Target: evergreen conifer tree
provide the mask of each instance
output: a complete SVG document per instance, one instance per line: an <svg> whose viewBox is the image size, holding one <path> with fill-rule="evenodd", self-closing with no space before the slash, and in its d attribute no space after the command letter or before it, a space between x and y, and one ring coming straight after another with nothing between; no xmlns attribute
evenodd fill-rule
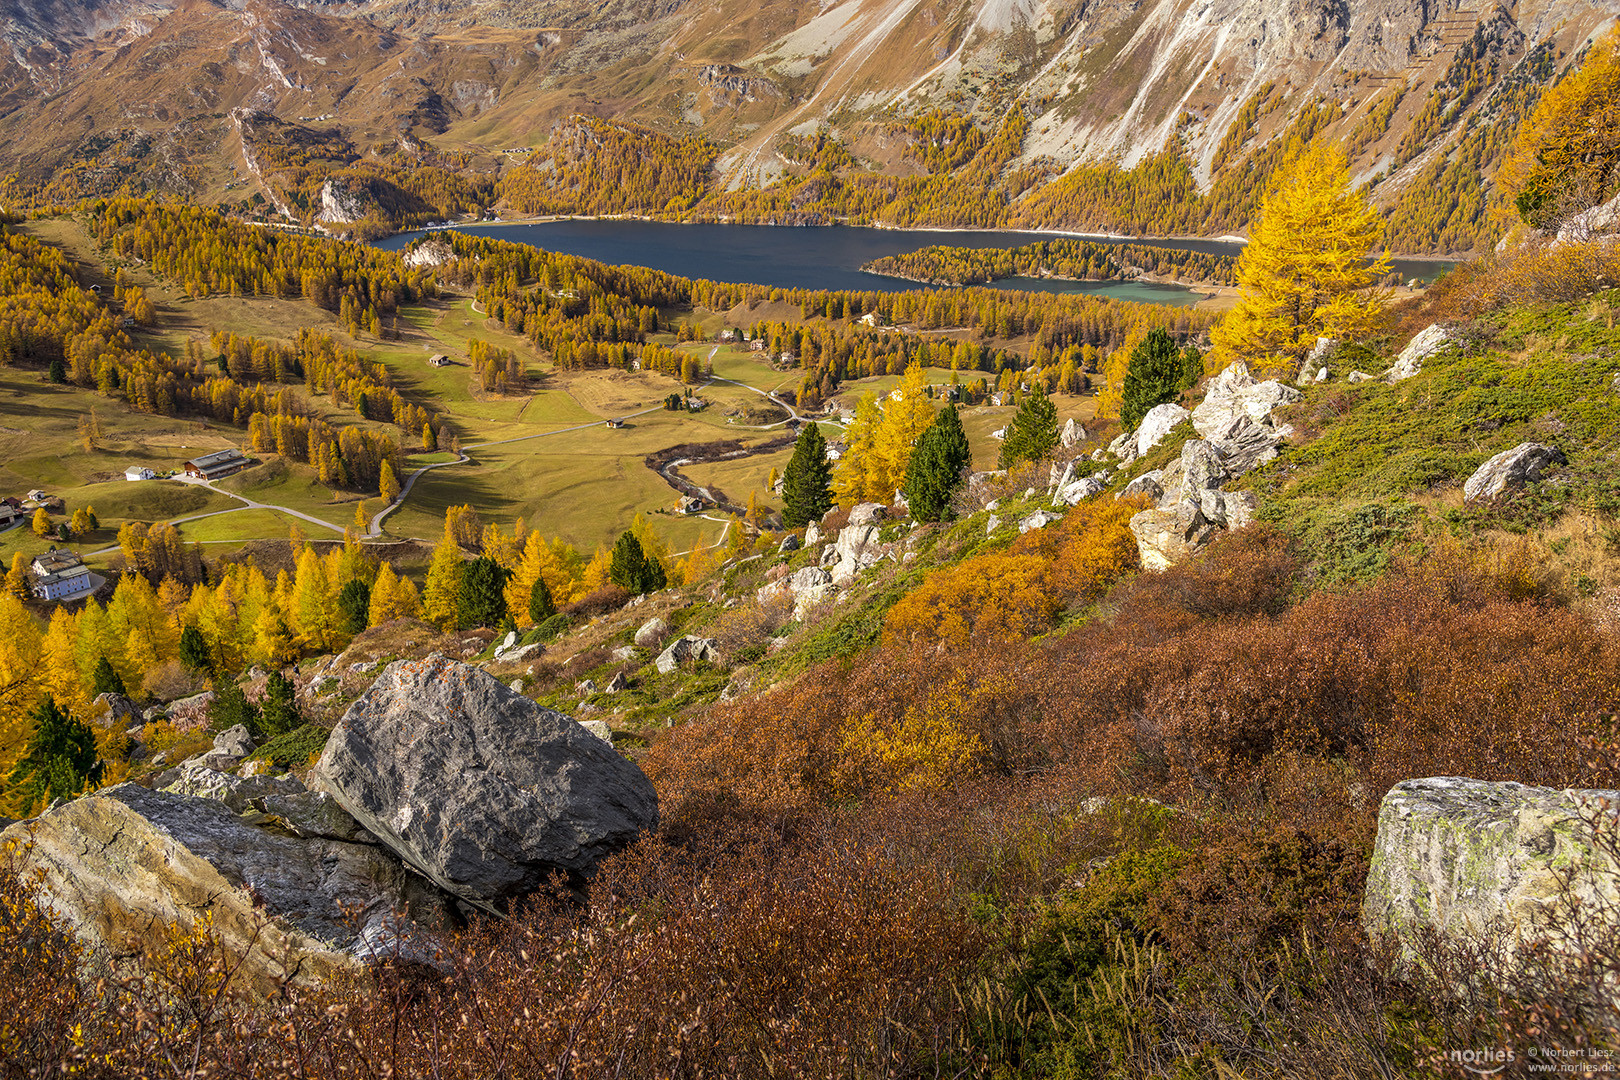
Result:
<svg viewBox="0 0 1620 1080"><path fill-rule="evenodd" d="M1134 430L1148 411L1160 404L1174 401L1179 396L1184 369L1182 353L1169 333L1161 327L1155 327L1132 350L1123 384L1120 411L1120 422L1127 431Z"/></svg>
<svg viewBox="0 0 1620 1080"><path fill-rule="evenodd" d="M487 556L482 556L465 565L461 598L461 611L462 625L468 628L498 625L508 614L504 588L512 572Z"/></svg>
<svg viewBox="0 0 1620 1080"><path fill-rule="evenodd" d="M125 684L105 655L102 655L93 671L92 677L93 695L98 696L104 693L127 695Z"/></svg>
<svg viewBox="0 0 1620 1080"><path fill-rule="evenodd" d="M67 381L66 370L63 360L59 358L53 358L50 362L48 368L48 378L51 383L62 384Z"/></svg>
<svg viewBox="0 0 1620 1080"><path fill-rule="evenodd" d="M655 559L648 559L641 544L632 531L626 530L619 538L614 547L609 568L609 581L635 594L643 594L663 588L667 582L662 565Z"/></svg>
<svg viewBox="0 0 1620 1080"><path fill-rule="evenodd" d="M238 725L244 726L257 737L263 734L258 708L247 700L243 688L232 679L220 687L209 709L209 721L211 726L223 731Z"/></svg>
<svg viewBox="0 0 1620 1080"><path fill-rule="evenodd" d="M183 664L195 671L209 671L212 666L212 659L206 640L196 625L187 624L183 629L179 641L179 656Z"/></svg>
<svg viewBox="0 0 1620 1080"><path fill-rule="evenodd" d="M260 732L253 732L254 736L273 738L303 725L303 719L296 705L293 684L279 671L272 671L267 679L265 700L259 715Z"/></svg>
<svg viewBox="0 0 1620 1080"><path fill-rule="evenodd" d="M962 470L971 463L971 450L954 403L945 407L920 437L908 463L904 492L912 516L919 521L939 521L948 513L951 494L959 483Z"/></svg>
<svg viewBox="0 0 1620 1080"><path fill-rule="evenodd" d="M528 614L536 627L556 614L556 606L543 577L537 577L531 589L528 604Z"/></svg>
<svg viewBox="0 0 1620 1080"><path fill-rule="evenodd" d="M58 798L68 798L100 782L104 764L97 758L94 735L89 726L75 719L58 706L53 697L46 695L30 715L35 725L24 754L12 770L9 779L14 786L13 799L20 802L25 811Z"/></svg>
<svg viewBox="0 0 1620 1080"><path fill-rule="evenodd" d="M831 485L832 464L826 458L826 443L817 424L811 421L802 427L783 477L783 525L789 529L796 529L822 517L832 506Z"/></svg>
<svg viewBox="0 0 1620 1080"><path fill-rule="evenodd" d="M1044 386L1037 383L1021 402L1001 447L998 467L1007 468L1022 462L1038 460L1053 449L1058 443L1058 426L1055 406L1045 393Z"/></svg>
<svg viewBox="0 0 1620 1080"><path fill-rule="evenodd" d="M343 632L351 635L360 633L368 625L371 596L371 587L363 580L356 578L345 583L338 596L338 618L340 627Z"/></svg>

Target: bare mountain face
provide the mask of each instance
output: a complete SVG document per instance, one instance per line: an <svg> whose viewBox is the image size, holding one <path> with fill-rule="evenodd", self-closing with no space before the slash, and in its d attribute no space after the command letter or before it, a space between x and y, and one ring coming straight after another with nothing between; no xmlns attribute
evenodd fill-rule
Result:
<svg viewBox="0 0 1620 1080"><path fill-rule="evenodd" d="M1309 113L1315 128L1346 140L1361 178L1381 176L1380 196L1390 201L1441 157L1486 153L1479 170L1487 177L1511 132L1477 135L1561 72L1581 47L1615 20L1611 0L1040 0L847 0L762 4L757 0L335 0L298 6L275 0L7 0L0 8L0 169L65 196L124 189L230 203L265 180L252 132L300 128L302 142L342 142L351 161L427 146L491 177L572 114L637 122L676 137L698 133L715 144L716 189L744 190L806 173L802 142L826 134L849 149L857 173L919 174L918 135L903 122L934 108L969 116L988 133L1016 109L1029 121L1015 161L1038 187L1078 164L1108 161L1128 169L1170 148L1184 155L1202 192Z"/></svg>

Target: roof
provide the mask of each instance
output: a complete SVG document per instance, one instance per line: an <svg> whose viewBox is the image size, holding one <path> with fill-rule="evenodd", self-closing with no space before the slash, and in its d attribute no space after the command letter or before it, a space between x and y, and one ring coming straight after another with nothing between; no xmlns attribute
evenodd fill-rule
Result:
<svg viewBox="0 0 1620 1080"><path fill-rule="evenodd" d="M198 457L186 463L200 469L206 469L235 462L239 460L245 460L245 456L237 449L233 447Z"/></svg>
<svg viewBox="0 0 1620 1080"><path fill-rule="evenodd" d="M53 580L59 576L71 576L70 572L83 569L82 560L78 554L72 551L53 548L46 552L35 557L34 564L36 572L48 579Z"/></svg>

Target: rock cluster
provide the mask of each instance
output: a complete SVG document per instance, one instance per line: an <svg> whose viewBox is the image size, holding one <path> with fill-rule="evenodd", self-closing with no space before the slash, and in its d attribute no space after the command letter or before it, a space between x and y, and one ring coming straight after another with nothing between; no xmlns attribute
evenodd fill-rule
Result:
<svg viewBox="0 0 1620 1080"><path fill-rule="evenodd" d="M576 880L598 859L657 823L657 801L650 783L635 766L613 751L606 731L594 732L511 691L477 668L435 656L392 664L351 707L329 739L308 789L292 775L269 776L242 726L221 733L210 750L160 777L166 791L125 784L53 807L38 819L12 824L0 836L23 851L16 870L39 880L41 901L78 932L99 961L133 953L157 922L188 928L206 911L227 949L245 957L239 978L249 988L268 992L287 979L312 983L385 957L434 963L420 928L444 926L463 902L496 909L557 874Z"/></svg>
<svg viewBox="0 0 1620 1080"><path fill-rule="evenodd" d="M1241 528L1252 519L1256 504L1252 494L1226 492L1223 486L1273 457L1292 429L1275 423L1271 415L1276 407L1299 400L1299 391L1273 380L1256 381L1245 363L1233 363L1212 381L1202 402L1188 415L1199 438L1184 442L1180 458L1165 469L1148 471L1129 483L1121 495L1146 495L1156 506L1135 515L1129 524L1136 538L1142 564L1149 569L1164 569L1199 549L1219 530Z"/></svg>

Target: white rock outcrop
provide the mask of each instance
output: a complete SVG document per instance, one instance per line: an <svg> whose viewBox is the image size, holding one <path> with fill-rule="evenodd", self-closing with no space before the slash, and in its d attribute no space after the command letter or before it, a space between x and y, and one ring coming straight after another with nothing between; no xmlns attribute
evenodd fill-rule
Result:
<svg viewBox="0 0 1620 1080"><path fill-rule="evenodd" d="M1424 361L1452 343L1454 339L1446 328L1438 324L1432 324L1416 335L1400 354L1387 376L1387 381L1394 383L1414 376L1422 372Z"/></svg>
<svg viewBox="0 0 1620 1080"><path fill-rule="evenodd" d="M1464 502L1487 501L1541 479L1547 467L1568 463L1565 456L1559 448L1527 442L1512 449L1496 454L1481 465L1464 484Z"/></svg>

